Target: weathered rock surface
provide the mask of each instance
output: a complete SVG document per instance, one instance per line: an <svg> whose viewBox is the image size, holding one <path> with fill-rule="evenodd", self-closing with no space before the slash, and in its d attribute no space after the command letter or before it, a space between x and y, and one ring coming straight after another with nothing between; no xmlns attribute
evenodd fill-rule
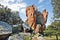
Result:
<svg viewBox="0 0 60 40"><path fill-rule="evenodd" d="M42 14L44 19L44 25L47 21L48 13L46 10L47 9L43 10Z"/></svg>
<svg viewBox="0 0 60 40"><path fill-rule="evenodd" d="M24 40L24 36L27 36L25 35L30 36L30 33L17 33L19 34L15 34L9 37L8 40Z"/></svg>
<svg viewBox="0 0 60 40"><path fill-rule="evenodd" d="M10 36L8 40L23 40L23 36L18 34L12 36Z"/></svg>
<svg viewBox="0 0 60 40"><path fill-rule="evenodd" d="M36 25L36 16L34 15L35 9L35 8L32 4L32 6L26 8L26 12L27 20L26 21L32 29L33 31L35 29Z"/></svg>
<svg viewBox="0 0 60 40"><path fill-rule="evenodd" d="M11 25L8 24L8 23L0 21L0 35L7 34L8 34L12 33L12 29Z"/></svg>
<svg viewBox="0 0 60 40"><path fill-rule="evenodd" d="M0 22L0 40L4 40L8 38L12 32L12 26L5 22L1 21Z"/></svg>
<svg viewBox="0 0 60 40"><path fill-rule="evenodd" d="M32 40L45 40L45 38L41 36L37 37L33 37Z"/></svg>
<svg viewBox="0 0 60 40"><path fill-rule="evenodd" d="M26 22L28 23L31 29L35 31L35 29L39 28L36 26L39 24L42 26L36 31L41 30L43 31L41 32L43 32L45 28L45 25L47 21L48 12L45 10L44 9L42 13L38 11L36 7L33 5L32 6L28 6L26 9L26 14L27 18Z"/></svg>
<svg viewBox="0 0 60 40"><path fill-rule="evenodd" d="M8 40L24 40L23 37L23 35L17 34L14 35L9 37Z"/></svg>

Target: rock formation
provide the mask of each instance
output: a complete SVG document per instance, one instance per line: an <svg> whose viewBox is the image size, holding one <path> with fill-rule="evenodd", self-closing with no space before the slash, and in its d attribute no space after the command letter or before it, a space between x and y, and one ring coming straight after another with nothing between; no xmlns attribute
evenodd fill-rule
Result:
<svg viewBox="0 0 60 40"><path fill-rule="evenodd" d="M32 5L33 6L30 6L26 8L26 12L27 20L26 20L29 25L32 29L33 31L35 29L36 25L36 16L34 15L35 9L36 8Z"/></svg>
<svg viewBox="0 0 60 40"><path fill-rule="evenodd" d="M47 13L45 8L45 11L44 9L42 13L38 11L36 7L33 5L32 6L28 6L26 9L26 14L27 18L26 22L29 24L30 28L36 32L36 33L43 32L46 26L45 25L47 21L48 11Z"/></svg>
<svg viewBox="0 0 60 40"><path fill-rule="evenodd" d="M5 22L1 21L0 22L0 40L5 40L6 39L11 35L12 31L12 26Z"/></svg>
<svg viewBox="0 0 60 40"><path fill-rule="evenodd" d="M43 10L42 14L44 19L44 25L47 21L48 12L45 10L47 9Z"/></svg>

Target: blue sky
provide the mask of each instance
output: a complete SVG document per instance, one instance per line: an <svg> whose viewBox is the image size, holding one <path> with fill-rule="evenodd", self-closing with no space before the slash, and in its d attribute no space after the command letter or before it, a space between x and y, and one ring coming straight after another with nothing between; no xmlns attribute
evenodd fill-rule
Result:
<svg viewBox="0 0 60 40"><path fill-rule="evenodd" d="M19 15L22 19L24 22L26 19L26 12L25 14L26 7L31 5L34 4L41 13L44 9L46 9L48 13L48 17L46 25L48 25L52 22L51 19L53 16L53 9L51 4L51 0L0 0L0 4L4 5L5 6L9 6L7 7L13 10L11 11L19 11Z"/></svg>

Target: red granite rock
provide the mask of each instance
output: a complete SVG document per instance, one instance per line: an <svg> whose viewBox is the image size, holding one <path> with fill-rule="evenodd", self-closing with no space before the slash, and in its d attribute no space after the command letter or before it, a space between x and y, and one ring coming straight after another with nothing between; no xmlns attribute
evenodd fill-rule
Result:
<svg viewBox="0 0 60 40"><path fill-rule="evenodd" d="M29 25L31 29L38 33L42 30L43 31L44 31L46 26L45 25L47 21L48 14L49 13L45 10L44 9L42 13L38 11L36 7L33 5L32 6L28 6L26 9L26 13L27 19L26 21ZM39 24L40 24L40 26L36 26Z"/></svg>
<svg viewBox="0 0 60 40"><path fill-rule="evenodd" d="M47 21L48 13L46 10L47 9L43 10L42 14L44 19L44 25Z"/></svg>
<svg viewBox="0 0 60 40"><path fill-rule="evenodd" d="M27 22L32 29L34 30L36 26L36 18L35 14L34 16L35 8L33 5L28 7L27 6L26 10Z"/></svg>

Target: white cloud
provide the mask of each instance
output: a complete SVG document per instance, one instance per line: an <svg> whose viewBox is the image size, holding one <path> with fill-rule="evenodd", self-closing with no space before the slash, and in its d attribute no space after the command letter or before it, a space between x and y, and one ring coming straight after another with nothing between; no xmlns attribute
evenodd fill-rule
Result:
<svg viewBox="0 0 60 40"><path fill-rule="evenodd" d="M20 9L27 6L28 5L24 2L21 1L23 0L0 0L0 4L5 5L3 6L8 6L8 8L12 9L14 11L19 11L19 9ZM10 4L9 2L13 2L15 3ZM14 2L14 1L15 1L16 2ZM20 2L21 2L21 3L20 4Z"/></svg>
<svg viewBox="0 0 60 40"><path fill-rule="evenodd" d="M39 3L43 2L43 0L38 0Z"/></svg>
<svg viewBox="0 0 60 40"><path fill-rule="evenodd" d="M14 0L9 0L12 2L14 2Z"/></svg>
<svg viewBox="0 0 60 40"><path fill-rule="evenodd" d="M26 10L24 7L23 9L21 9L20 13L25 13L25 9Z"/></svg>

